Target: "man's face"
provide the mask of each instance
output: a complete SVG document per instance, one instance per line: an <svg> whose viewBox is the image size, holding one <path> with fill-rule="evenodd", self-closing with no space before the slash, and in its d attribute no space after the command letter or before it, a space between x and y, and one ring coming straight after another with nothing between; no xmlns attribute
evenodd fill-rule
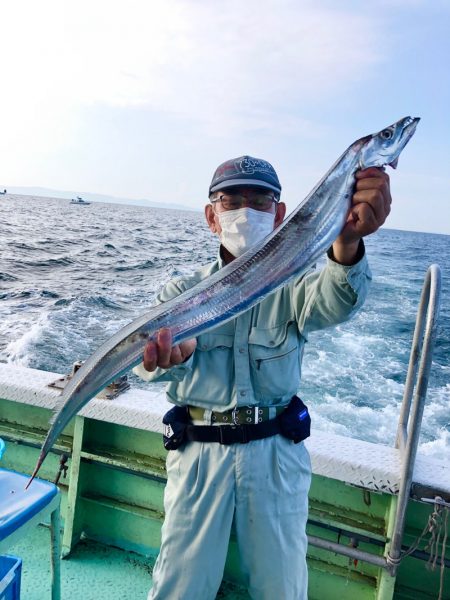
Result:
<svg viewBox="0 0 450 600"><path fill-rule="evenodd" d="M276 202L274 194L269 190L253 187L234 187L218 191L212 196L210 204L206 205L205 210L205 214L208 225L211 231L219 236L222 231L219 220L218 215L223 212L240 209L246 207L266 213L270 213L274 215L274 229L283 221L286 211L286 205L282 202Z"/></svg>

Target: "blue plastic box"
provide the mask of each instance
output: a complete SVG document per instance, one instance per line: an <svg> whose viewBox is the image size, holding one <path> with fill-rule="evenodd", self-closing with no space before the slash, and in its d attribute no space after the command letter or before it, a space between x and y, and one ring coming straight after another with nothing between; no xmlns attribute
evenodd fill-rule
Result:
<svg viewBox="0 0 450 600"><path fill-rule="evenodd" d="M0 600L20 600L21 573L22 565L22 559L11 555L0 555Z"/></svg>

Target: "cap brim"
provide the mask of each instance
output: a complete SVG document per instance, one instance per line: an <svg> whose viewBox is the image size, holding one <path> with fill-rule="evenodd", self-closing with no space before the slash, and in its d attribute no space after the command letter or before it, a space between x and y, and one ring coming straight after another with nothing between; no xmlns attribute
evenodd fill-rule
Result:
<svg viewBox="0 0 450 600"><path fill-rule="evenodd" d="M281 188L270 184L266 181L254 179L235 179L226 181L226 180L210 188L210 193L224 189L234 187L258 187L262 188L269 189L278 193L281 193Z"/></svg>

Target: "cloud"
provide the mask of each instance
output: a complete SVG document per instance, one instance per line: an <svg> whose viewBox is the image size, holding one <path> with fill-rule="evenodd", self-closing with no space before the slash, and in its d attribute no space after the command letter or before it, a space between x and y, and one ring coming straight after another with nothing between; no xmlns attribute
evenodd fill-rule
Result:
<svg viewBox="0 0 450 600"><path fill-rule="evenodd" d="M38 132L45 147L44 130L56 141L76 129L76 112L89 105L111 105L123 108L144 107L194 121L204 131L220 135L239 129L256 130L273 126L273 115L289 131L309 131L311 123L296 116L298 105L341 90L367 77L368 71L384 59L377 43L377 23L371 18L355 15L340 9L318 8L311 2L282 1L209 3L179 0L132 0L128 2L81 1L70 4L52 0L11 4L2 9L2 33L0 51L11 60L1 65L1 81L12 92L0 100L3 113L11 115L16 137L29 131Z"/></svg>

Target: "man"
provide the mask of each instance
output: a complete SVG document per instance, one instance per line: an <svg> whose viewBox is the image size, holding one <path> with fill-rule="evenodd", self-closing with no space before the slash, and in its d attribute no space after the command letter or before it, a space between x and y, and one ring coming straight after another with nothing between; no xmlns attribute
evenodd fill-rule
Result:
<svg viewBox="0 0 450 600"><path fill-rule="evenodd" d="M143 363L134 371L148 381L168 381L167 396L190 421L191 434L180 448L169 451L167 459L168 480L165 493L165 517L160 553L155 566L150 600L214 600L221 582L231 526L234 521L242 568L252 598L259 600L299 600L307 597L306 536L305 531L311 470L309 456L302 440L310 434L299 419L291 432L291 413L309 418L306 409L296 395L299 385L302 354L309 332L345 321L357 311L364 301L371 276L364 251L363 237L377 230L389 214L391 201L388 176L380 169L372 168L357 172L355 189L347 222L328 254L327 265L320 273L312 272L290 283L235 319L205 334L172 347L171 334L167 328L159 332L156 341L146 344ZM218 260L193 274L167 284L158 297L159 303L169 300L229 263L278 226L285 218L286 206L280 199L281 187L276 172L268 162L246 156L224 162L215 172L209 191L209 204L204 208L208 227L221 241ZM253 438L234 438L234 430L246 436L250 428Z"/></svg>

